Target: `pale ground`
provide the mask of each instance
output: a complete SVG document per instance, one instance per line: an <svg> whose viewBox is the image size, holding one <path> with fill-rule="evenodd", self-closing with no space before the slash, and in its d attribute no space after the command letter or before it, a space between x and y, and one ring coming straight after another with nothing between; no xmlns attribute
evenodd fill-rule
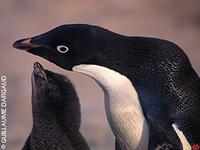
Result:
<svg viewBox="0 0 200 150"><path fill-rule="evenodd" d="M56 66L41 58L15 49L11 47L12 43L17 39L36 35L51 29L61 24L76 23L80 23L95 24L116 32L127 35L151 36L170 40L176 43L183 48L188 55L196 71L200 74L200 52L199 47L200 43L200 1L194 0L187 1L179 0L163 0L162 2L158 0L128 0L124 1L120 0L76 0L72 1L68 0L33 0L0 0L0 36L1 52L0 57L1 61L0 65L1 75L7 75L7 96L8 114L7 112L8 140L8 150L15 150L21 148L31 129L32 122L31 109L31 90L30 77L32 70L33 61L38 61L43 65L50 70L68 75L76 85L82 106L82 126L81 130L93 150L109 150L114 149L114 138L106 121L103 104L103 93L96 83L87 77L81 76L76 73L71 73Z"/></svg>

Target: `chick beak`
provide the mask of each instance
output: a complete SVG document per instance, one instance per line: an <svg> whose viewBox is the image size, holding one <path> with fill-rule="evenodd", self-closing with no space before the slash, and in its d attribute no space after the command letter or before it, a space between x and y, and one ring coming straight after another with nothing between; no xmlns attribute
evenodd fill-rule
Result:
<svg viewBox="0 0 200 150"><path fill-rule="evenodd" d="M34 71L34 76L38 76L42 78L46 83L48 86L49 82L48 84L48 79L44 69L41 64L40 64L37 62L35 62L33 67L34 69L33 73Z"/></svg>

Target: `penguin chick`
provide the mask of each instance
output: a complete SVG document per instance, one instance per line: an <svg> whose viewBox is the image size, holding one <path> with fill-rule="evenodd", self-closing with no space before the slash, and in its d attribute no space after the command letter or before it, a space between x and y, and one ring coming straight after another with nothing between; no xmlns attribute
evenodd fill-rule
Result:
<svg viewBox="0 0 200 150"><path fill-rule="evenodd" d="M78 97L73 85L70 80L65 77L64 76L44 69L37 61L34 65L34 69L32 75L32 107L33 123L32 130L22 150L84 150L90 150L85 140L79 131L80 127L81 120L80 105Z"/></svg>
<svg viewBox="0 0 200 150"><path fill-rule="evenodd" d="M73 71L79 72L84 74L94 79L100 86L104 92L104 96L105 108L107 119L119 145L120 149L125 150L146 150L148 146L148 139L149 135L148 130L148 126L141 107L140 104L137 93L135 89L129 79L119 73L104 67L99 66L95 65L81 65L73 67Z"/></svg>

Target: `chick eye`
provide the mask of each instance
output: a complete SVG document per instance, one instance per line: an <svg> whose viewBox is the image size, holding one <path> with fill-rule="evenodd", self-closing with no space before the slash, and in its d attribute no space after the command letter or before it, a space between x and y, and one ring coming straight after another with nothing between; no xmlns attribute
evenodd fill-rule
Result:
<svg viewBox="0 0 200 150"><path fill-rule="evenodd" d="M59 45L58 47L57 45L57 50L61 53L65 53L70 49L68 47L63 45Z"/></svg>

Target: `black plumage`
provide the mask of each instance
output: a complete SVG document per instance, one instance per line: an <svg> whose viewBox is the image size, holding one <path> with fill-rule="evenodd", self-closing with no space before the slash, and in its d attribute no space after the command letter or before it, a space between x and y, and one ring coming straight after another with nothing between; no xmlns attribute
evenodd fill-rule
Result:
<svg viewBox="0 0 200 150"><path fill-rule="evenodd" d="M166 40L144 37L137 37L125 36L114 33L100 27L81 24L74 24L72 25L64 25L56 28L48 32L32 38L25 39L15 42L13 46L16 48L23 49L31 53L42 57L52 62L65 69L72 69L73 66L80 64L94 64L104 66L112 69L128 77L132 82L138 93L143 110L150 127L153 127L152 123L155 123L161 127L166 129L171 128L171 124L176 124L181 131L183 132L190 144L200 144L200 79L192 67L188 58L181 48L175 44ZM158 130L154 128L150 135L151 140L150 143L150 147L157 147L167 140L168 132L164 130ZM65 53L60 53L56 48L60 45L65 45L70 49ZM156 136L165 135L167 136L162 141L158 141L154 133L157 133ZM170 144L177 141L174 145L180 144L179 140L168 139Z"/></svg>
<svg viewBox="0 0 200 150"><path fill-rule="evenodd" d="M33 123L32 130L22 150L84 150L90 150L85 140L79 131L80 127L81 121L80 105L78 97L74 87L70 80L64 76L44 69L39 63L34 63L34 70L32 74L32 105Z"/></svg>

